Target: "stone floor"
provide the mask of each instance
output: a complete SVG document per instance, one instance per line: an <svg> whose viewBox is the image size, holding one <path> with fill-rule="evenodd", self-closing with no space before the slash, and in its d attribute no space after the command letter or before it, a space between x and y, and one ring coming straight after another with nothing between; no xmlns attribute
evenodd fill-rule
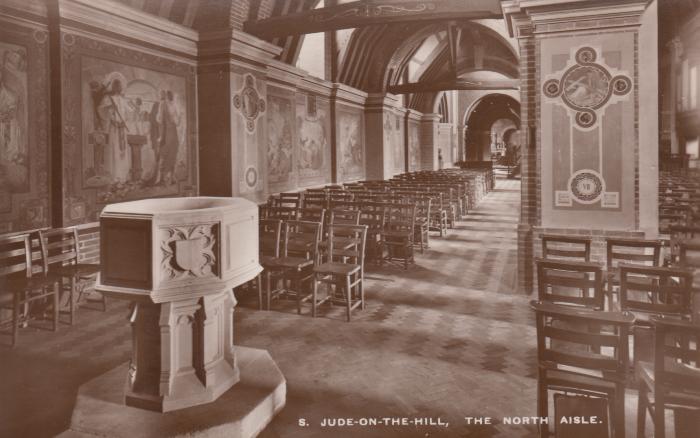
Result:
<svg viewBox="0 0 700 438"><path fill-rule="evenodd" d="M502 437L534 436L535 427L502 425L503 416L535 416L536 356L535 331L527 297L515 289L516 232L519 204L519 181L499 180L496 188L444 238L431 238L430 248L416 257L416 264L407 271L398 266L368 267L366 286L367 309L353 313L353 322L346 323L343 309L325 307L318 318L311 319L308 308L299 316L291 303L274 302L272 311L257 311L257 298L240 293L235 325L236 344L269 350L289 382L287 406L260 436L264 438L329 437ZM1 347L0 437L40 437L56 435L68 427L78 385L128 360L131 340L125 302L110 301L108 313L80 308L75 326L62 326L57 333L24 328L17 348ZM389 418L414 420L410 426L322 427L323 419L352 418L359 422ZM468 426L464 417L493 417L493 425ZM427 417L450 426L416 426L414 419ZM634 399L628 400L628 431L634 431Z"/></svg>

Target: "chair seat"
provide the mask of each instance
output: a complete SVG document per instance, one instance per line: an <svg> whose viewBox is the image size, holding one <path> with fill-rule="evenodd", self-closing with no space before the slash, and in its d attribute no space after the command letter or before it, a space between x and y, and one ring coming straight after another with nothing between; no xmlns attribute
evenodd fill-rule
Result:
<svg viewBox="0 0 700 438"><path fill-rule="evenodd" d="M671 404L688 405L700 407L700 393L694 392L684 392L682 388L673 388L665 394L665 398L666 404ZM653 390L655 378L654 371L654 363L641 361L637 363L637 374L646 385ZM697 379L697 372L687 368L681 364L675 363L664 365L676 373L687 375L690 377Z"/></svg>
<svg viewBox="0 0 700 438"><path fill-rule="evenodd" d="M384 236L388 238L408 238L412 237L414 231L410 231L406 230L408 231L388 231L383 233Z"/></svg>
<svg viewBox="0 0 700 438"><path fill-rule="evenodd" d="M272 267L277 266L277 262L279 259L279 257L261 255L259 259L260 264L264 267Z"/></svg>
<svg viewBox="0 0 700 438"><path fill-rule="evenodd" d="M576 388L598 392L609 393L615 390L616 384L614 378L610 378L606 375L600 376L580 373L572 370L552 369L547 369L547 382L552 386Z"/></svg>
<svg viewBox="0 0 700 438"><path fill-rule="evenodd" d="M361 268L359 265L333 262L327 262L329 263L324 263L315 268L314 272L321 274L342 275L350 275L354 273L359 272Z"/></svg>
<svg viewBox="0 0 700 438"><path fill-rule="evenodd" d="M289 269L302 269L309 266L313 265L314 261L312 260L301 257L279 257L275 262L275 267Z"/></svg>
<svg viewBox="0 0 700 438"><path fill-rule="evenodd" d="M79 264L74 265L68 265L56 267L52 267L51 270L54 273L63 277L85 277L97 274L100 270L100 264Z"/></svg>

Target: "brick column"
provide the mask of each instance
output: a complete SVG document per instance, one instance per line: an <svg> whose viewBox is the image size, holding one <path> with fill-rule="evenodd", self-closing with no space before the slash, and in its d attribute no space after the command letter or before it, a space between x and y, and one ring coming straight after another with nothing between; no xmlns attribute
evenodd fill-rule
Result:
<svg viewBox="0 0 700 438"><path fill-rule="evenodd" d="M424 114L421 118L421 128L420 143L421 157L420 170L438 170L438 144L439 124L441 116L438 114L430 113L432 114Z"/></svg>

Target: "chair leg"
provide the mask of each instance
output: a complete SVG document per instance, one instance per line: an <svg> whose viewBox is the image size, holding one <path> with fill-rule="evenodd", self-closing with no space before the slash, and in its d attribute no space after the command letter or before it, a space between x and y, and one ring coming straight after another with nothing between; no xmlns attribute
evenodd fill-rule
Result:
<svg viewBox="0 0 700 438"><path fill-rule="evenodd" d="M15 292L13 299L14 303L13 304L12 327L12 337L11 344L13 347L16 345L18 338L18 333L20 321L20 301L19 297L21 292Z"/></svg>
<svg viewBox="0 0 700 438"><path fill-rule="evenodd" d="M348 322L350 322L351 318L352 295L351 290L351 279L350 275L348 275L345 280L346 280L345 284L346 294L346 317Z"/></svg>
<svg viewBox="0 0 700 438"><path fill-rule="evenodd" d="M69 325L73 325L74 321L74 315L75 311L74 306L74 295L76 288L76 279L75 277L71 277L70 281L69 306Z"/></svg>
<svg viewBox="0 0 700 438"><path fill-rule="evenodd" d="M613 424L615 429L614 436L618 438L625 438L625 393L624 386L620 386L616 388L615 395L615 420Z"/></svg>
<svg viewBox="0 0 700 438"><path fill-rule="evenodd" d="M53 331L57 331L58 327L59 317L59 300L60 288L58 282L53 285L54 290L53 297ZM73 322L71 314L70 324L71 322L71 326ZM72 304L72 296L71 298L71 306Z"/></svg>
<svg viewBox="0 0 700 438"><path fill-rule="evenodd" d="M359 273L360 279L360 280L357 287L359 288L361 303L361 309L364 310L365 308L365 298L363 280L363 273L361 272Z"/></svg>
<svg viewBox="0 0 700 438"><path fill-rule="evenodd" d="M537 414L539 418L548 417L548 395L546 386L542 383L542 375L538 380L538 389L537 410ZM549 428L547 423L539 425L540 438L547 438L549 434Z"/></svg>
<svg viewBox="0 0 700 438"><path fill-rule="evenodd" d="M293 282L293 286L296 298L297 306L297 312L300 316L301 312L301 287L302 285L301 280L298 279Z"/></svg>
<svg viewBox="0 0 700 438"><path fill-rule="evenodd" d="M654 429L654 438L665 438L665 400L659 390L654 393L654 407L653 411Z"/></svg>
<svg viewBox="0 0 700 438"><path fill-rule="evenodd" d="M317 294L317 290L318 286L315 274L312 277L312 317L316 317L316 310Z"/></svg>
<svg viewBox="0 0 700 438"><path fill-rule="evenodd" d="M266 278L266 310L270 311L271 307L271 273L267 271Z"/></svg>
<svg viewBox="0 0 700 438"><path fill-rule="evenodd" d="M644 438L645 433L646 415L647 407L648 403L647 396L648 396L647 389L645 382L640 382L639 394L638 398L637 417L637 427L636 438Z"/></svg>
<svg viewBox="0 0 700 438"><path fill-rule="evenodd" d="M259 310L263 310L263 297L262 278L263 274L261 273L257 276L256 280L258 292Z"/></svg>

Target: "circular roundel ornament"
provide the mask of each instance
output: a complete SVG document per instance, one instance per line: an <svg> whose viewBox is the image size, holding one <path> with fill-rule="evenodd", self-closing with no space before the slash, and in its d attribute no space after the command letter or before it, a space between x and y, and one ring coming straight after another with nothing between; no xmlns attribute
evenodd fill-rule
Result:
<svg viewBox="0 0 700 438"><path fill-rule="evenodd" d="M577 124L583 128L588 128L592 126L596 123L597 117L595 112L590 110L584 110L576 113L575 117Z"/></svg>
<svg viewBox="0 0 700 438"><path fill-rule="evenodd" d="M545 95L550 98L554 98L558 97L561 93L560 81L556 79L550 79L545 82L543 86L543 91Z"/></svg>
<svg viewBox="0 0 700 438"><path fill-rule="evenodd" d="M613 78L612 85L613 93L617 95L623 95L627 94L630 90L632 86L631 80L629 77L620 75Z"/></svg>
<svg viewBox="0 0 700 438"><path fill-rule="evenodd" d="M583 47L576 52L575 57L576 61L580 64L584 64L591 63L595 62L597 58L596 52L593 48L589 47Z"/></svg>
<svg viewBox="0 0 700 438"><path fill-rule="evenodd" d="M249 167L246 171L245 175L245 179L246 185L250 188L252 188L256 186L258 179L258 175L256 169L253 167Z"/></svg>
<svg viewBox="0 0 700 438"><path fill-rule="evenodd" d="M611 76L609 72L597 64L587 64L585 65L578 65L571 68L565 73L562 79L562 98L567 105L574 109L597 109L601 107L606 103L610 96L609 85L610 87Z"/></svg>
<svg viewBox="0 0 700 438"><path fill-rule="evenodd" d="M576 200L583 204L591 204L596 202L601 198L604 191L604 183L599 173L593 170L584 169L576 172L571 177L569 185L571 193Z"/></svg>

